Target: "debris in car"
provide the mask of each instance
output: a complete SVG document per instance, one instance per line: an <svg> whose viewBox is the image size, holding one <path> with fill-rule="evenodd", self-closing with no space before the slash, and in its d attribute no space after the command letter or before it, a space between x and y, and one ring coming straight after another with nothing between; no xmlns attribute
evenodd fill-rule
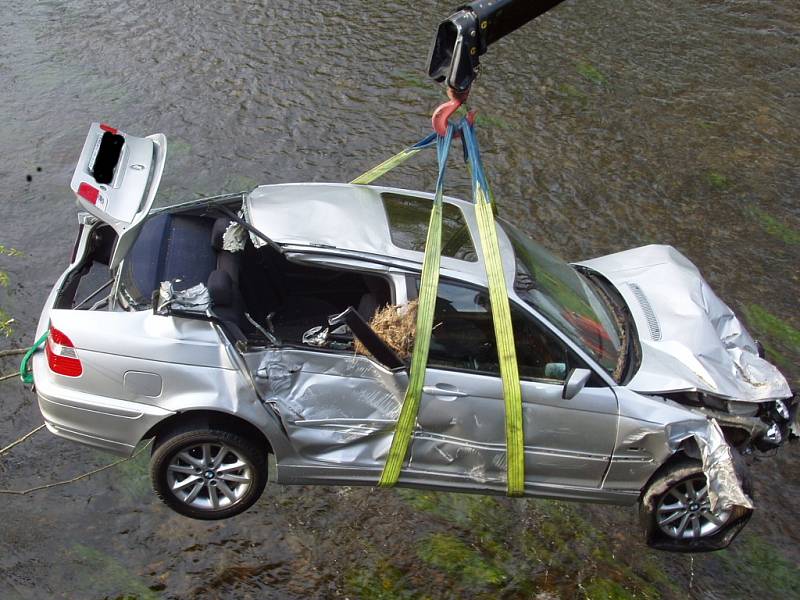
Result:
<svg viewBox="0 0 800 600"><path fill-rule="evenodd" d="M201 315L205 313L212 305L212 301L208 289L203 283L199 283L187 289L176 291L172 281L162 281L159 287L158 295L155 309L156 314L167 315L171 312L181 311L186 312L195 312Z"/></svg>
<svg viewBox="0 0 800 600"><path fill-rule="evenodd" d="M231 221L225 229L222 239L223 241L222 246L223 250L230 252L238 252L243 250L245 246L247 238L247 233L243 226L238 223Z"/></svg>
<svg viewBox="0 0 800 600"><path fill-rule="evenodd" d="M399 357L405 360L409 358L413 348L418 300L413 300L404 305L388 305L378 309L369 323L373 330L397 353ZM356 339L355 344L355 351L368 356L370 354L360 341Z"/></svg>

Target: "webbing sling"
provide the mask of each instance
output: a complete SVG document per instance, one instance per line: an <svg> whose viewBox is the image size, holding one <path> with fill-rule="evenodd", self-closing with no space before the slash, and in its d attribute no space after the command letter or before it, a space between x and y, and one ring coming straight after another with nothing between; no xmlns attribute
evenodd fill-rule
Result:
<svg viewBox="0 0 800 600"><path fill-rule="evenodd" d="M436 191L429 224L421 277L415 339L409 382L386 462L378 484L385 487L394 485L398 480L416 422L428 358L438 284L441 250L442 204L445 164L455 129L460 130L463 138L465 154L472 180L475 211L488 283L504 395L507 456L507 492L511 497L524 493L524 439L520 383L510 309L493 213L494 205L492 192L484 173L473 127L465 118L457 126L449 125L446 135L436 139L439 168ZM420 142L406 149L355 179L351 183L368 184L431 144L433 136L429 136Z"/></svg>
<svg viewBox="0 0 800 600"><path fill-rule="evenodd" d="M471 169L475 211L489 288L490 301L503 389L505 408L506 449L507 455L507 495L512 496L522 495L524 491L524 438L521 391L511 313L494 217L491 191L483 169L473 127L465 118L461 124L461 131Z"/></svg>
<svg viewBox="0 0 800 600"><path fill-rule="evenodd" d="M364 185L372 183L373 181L404 162L422 150L437 144L437 137L436 133L432 133L417 143L405 149L359 176L350 182L352 184L360 184Z"/></svg>
<svg viewBox="0 0 800 600"><path fill-rule="evenodd" d="M442 202L446 163L453 135L453 126L449 125L444 137L437 136L438 175L435 194L428 229L419 291L415 338L409 377L409 382L394 433L386 462L380 477L379 485L385 487L394 485L397 481L407 453L408 447L416 421L427 365L439 277L441 250Z"/></svg>

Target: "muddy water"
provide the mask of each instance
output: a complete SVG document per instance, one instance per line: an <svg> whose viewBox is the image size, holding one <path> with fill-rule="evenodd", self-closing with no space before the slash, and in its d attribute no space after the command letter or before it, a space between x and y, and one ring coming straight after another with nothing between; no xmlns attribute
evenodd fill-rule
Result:
<svg viewBox="0 0 800 600"><path fill-rule="evenodd" d="M471 98L483 115L480 133L485 161L504 215L570 260L654 242L673 244L695 261L722 297L741 313L796 386L800 379L800 319L797 308L800 243L800 5L790 0L739 0L669 3L646 0L606 3L571 0L494 48ZM28 342L43 300L65 263L76 229L67 184L90 120L104 120L138 135L162 130L170 138L170 156L160 199L164 203L281 181L345 181L426 132L426 119L442 92L422 77L429 36L453 3L370 3L351 0L283 3L174 1L168 2L0 2L0 175L3 203L0 242L26 252L23 258L0 257L11 281L0 302L18 321L8 347ZM221 523L190 522L166 510L149 492L143 459L75 484L25 497L0 498L0 596L14 598L218 597L222 598L427 597L750 597L760 595L798 596L800 453L795 446L754 465L758 512L731 551L693 558L654 553L640 545L631 509L359 489L269 487L261 501L241 518ZM0 487L24 487L70 476L108 461L108 456L41 434L0 461ZM37 410L16 383L2 383L0 445L41 422ZM433 185L433 159L429 155L389 176L387 182L428 190ZM466 194L465 179L454 177L454 193Z"/></svg>

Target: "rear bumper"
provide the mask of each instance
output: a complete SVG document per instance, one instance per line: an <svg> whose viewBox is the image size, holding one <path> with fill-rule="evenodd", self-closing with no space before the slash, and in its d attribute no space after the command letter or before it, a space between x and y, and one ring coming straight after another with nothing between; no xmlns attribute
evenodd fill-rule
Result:
<svg viewBox="0 0 800 600"><path fill-rule="evenodd" d="M129 457L138 443L153 426L174 413L151 405L87 394L58 385L57 376L49 372L44 355L40 353L34 357L34 374L39 407L48 428L54 435Z"/></svg>

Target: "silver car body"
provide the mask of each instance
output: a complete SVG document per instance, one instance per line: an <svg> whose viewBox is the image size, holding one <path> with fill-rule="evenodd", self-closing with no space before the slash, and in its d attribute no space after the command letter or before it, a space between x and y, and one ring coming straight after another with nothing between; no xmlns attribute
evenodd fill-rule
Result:
<svg viewBox="0 0 800 600"><path fill-rule="evenodd" d="M81 231L73 261L55 285L43 309L36 336L53 327L68 335L84 368L79 378L53 373L43 352L33 356L33 370L40 408L51 433L127 456L165 423L202 410L225 413L260 430L276 462L278 483L376 484L383 466L408 379L406 369L390 369L367 356L315 347L235 344L217 320L158 315L151 310L126 309L118 300L121 264L146 214L153 215L219 205L240 206L248 223L271 240L291 263L377 275L388 283L393 304L403 304L416 295L409 282L420 272L423 254L394 245L380 195L388 193L431 199L431 194L379 187L336 184L291 184L259 187L247 194L202 199L151 212L153 188L138 191L126 201L137 205L126 222L114 221L79 197ZM763 403L792 397L785 380L772 366L757 357L754 342L726 306L713 294L692 264L671 247L651 246L584 262L584 266L604 275L625 299L639 334L642 364L626 384L617 383L586 351L520 298L512 286L515 274L514 249L502 227L497 228L510 301L565 345L591 369L595 382L566 401L563 382L525 379L522 384L525 437L525 495L627 504L636 502L652 473L683 445L707 430L710 417L725 417L720 412L686 406L671 399L671 392L709 392L730 403ZM399 485L503 494L506 469L502 388L499 376L429 367L417 424ZM57 309L59 294L79 269L95 229L109 222L120 236L109 267L113 282L107 306L96 310ZM444 256L441 263L441 278L483 289L487 285L482 260L467 261ZM459 209L477 249L480 242L471 204L448 197L444 202ZM754 435L764 436L767 426L756 425L755 409L737 416ZM153 163L162 165L166 141L158 138ZM266 243L251 232L254 245Z"/></svg>

